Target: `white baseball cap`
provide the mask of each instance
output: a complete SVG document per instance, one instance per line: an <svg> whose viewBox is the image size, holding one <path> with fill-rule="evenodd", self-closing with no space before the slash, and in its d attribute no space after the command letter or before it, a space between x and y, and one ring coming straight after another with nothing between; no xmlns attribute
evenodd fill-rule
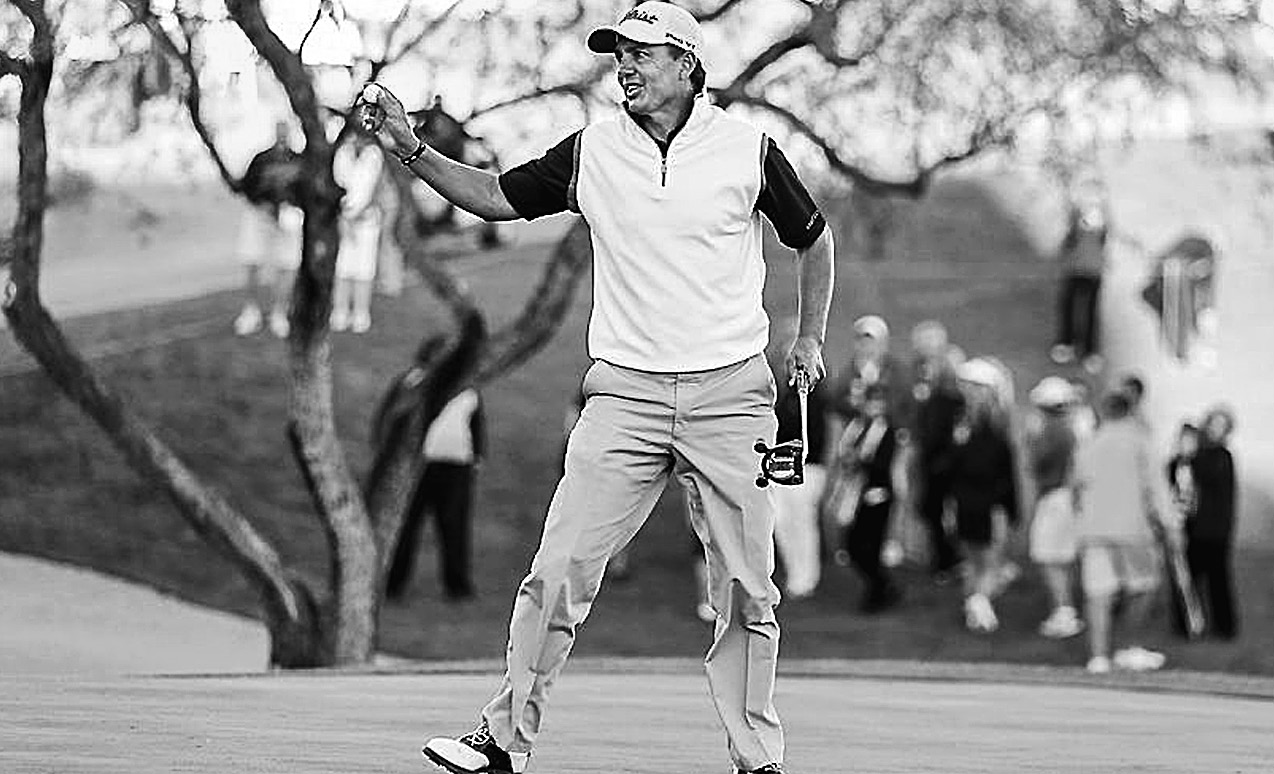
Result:
<svg viewBox="0 0 1274 774"><path fill-rule="evenodd" d="M885 320L879 316L875 315L867 315L857 319L853 324L853 329L856 335L863 336L868 336L879 341L886 340L889 336L889 328Z"/></svg>
<svg viewBox="0 0 1274 774"><path fill-rule="evenodd" d="M1029 393L1029 398L1034 405L1042 407L1050 407L1063 406L1074 401L1076 397L1074 387L1066 380L1057 376L1048 376L1041 380Z"/></svg>
<svg viewBox="0 0 1274 774"><path fill-rule="evenodd" d="M616 24L601 27L591 32L587 39L588 48L596 53L607 54L613 53L620 38L652 45L666 44L675 46L691 53L702 63L703 59L704 38L702 29L696 19L686 10L670 3L651 0L639 4L626 13Z"/></svg>
<svg viewBox="0 0 1274 774"><path fill-rule="evenodd" d="M1000 384L1003 378L1001 373L993 364L982 358L975 358L966 361L957 366L956 373L959 380L969 383L994 388Z"/></svg>

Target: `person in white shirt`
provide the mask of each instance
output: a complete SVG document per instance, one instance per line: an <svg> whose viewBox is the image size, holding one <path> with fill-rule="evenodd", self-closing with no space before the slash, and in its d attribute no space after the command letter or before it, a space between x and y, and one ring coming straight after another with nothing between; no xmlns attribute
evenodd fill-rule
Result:
<svg viewBox="0 0 1274 774"><path fill-rule="evenodd" d="M706 74L702 29L687 11L664 2L644 2L588 37L591 50L614 56L626 104L618 115L572 134L540 158L498 175L447 159L415 138L399 100L376 83L364 88L360 116L385 147L445 198L486 220L527 219L569 210L580 213L589 224L593 250L593 303L587 343L593 363L584 378L585 405L568 443L565 471L549 508L539 549L515 599L503 682L469 735L428 740L423 753L434 763L456 774L524 772L547 708L548 694L599 591L607 562L641 528L670 477L675 476L690 496L693 526L705 547L716 632L705 663L712 697L728 738L732 766L750 774L781 773L785 736L772 698L778 650L772 487L756 487L757 440L774 443L776 383L765 356L770 324L764 308L763 215L770 220L781 242L798 253L799 331L785 359L789 384L802 372L815 385L825 374L822 351L833 280L832 230L776 144L757 128L700 98Z"/></svg>
<svg viewBox="0 0 1274 774"><path fill-rule="evenodd" d="M475 592L472 577L472 507L476 469L481 460L485 435L485 420L480 396L476 389L466 388L449 400L428 428L421 450L425 465L414 492L387 577L386 594L389 599L402 598L414 568L420 534L426 518L432 516L435 527L444 592L448 599L459 601L473 597Z"/></svg>
<svg viewBox="0 0 1274 774"><path fill-rule="evenodd" d="M372 325L371 303L380 245L382 219L376 195L382 170L382 152L357 132L350 140L341 144L335 152L333 171L337 181L345 190L340 220L340 247L337 259L330 326L333 331L367 332Z"/></svg>

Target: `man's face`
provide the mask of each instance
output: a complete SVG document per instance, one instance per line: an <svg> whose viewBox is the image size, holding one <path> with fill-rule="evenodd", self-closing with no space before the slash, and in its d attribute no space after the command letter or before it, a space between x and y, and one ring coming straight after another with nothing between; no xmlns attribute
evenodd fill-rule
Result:
<svg viewBox="0 0 1274 774"><path fill-rule="evenodd" d="M689 72L685 55L678 49L667 44L651 45L620 38L614 53L617 63L617 78L625 97L629 111L639 115L650 115L684 98L688 92L686 77Z"/></svg>
<svg viewBox="0 0 1274 774"><path fill-rule="evenodd" d="M1215 444L1220 444L1226 441L1231 431L1230 422L1228 418L1221 414L1213 414L1207 418L1204 428L1204 431L1209 441Z"/></svg>
<svg viewBox="0 0 1274 774"><path fill-rule="evenodd" d="M913 335L913 349L920 360L928 362L938 362L946 356L947 348L947 340L945 334L939 330L930 328L916 331Z"/></svg>
<svg viewBox="0 0 1274 774"><path fill-rule="evenodd" d="M854 338L854 349L857 359L861 361L874 361L879 359L883 356L886 349L885 343L873 336L865 334L860 334Z"/></svg>

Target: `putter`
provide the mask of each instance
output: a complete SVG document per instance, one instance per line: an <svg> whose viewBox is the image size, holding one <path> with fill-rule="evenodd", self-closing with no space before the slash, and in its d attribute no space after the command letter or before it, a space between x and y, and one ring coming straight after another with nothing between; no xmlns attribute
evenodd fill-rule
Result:
<svg viewBox="0 0 1274 774"><path fill-rule="evenodd" d="M757 487L764 488L772 482L779 485L794 486L802 484L804 480L804 465L807 458L808 418L808 395L810 388L810 380L807 372L802 367L795 372L795 386L797 390L800 410L800 438L770 446L760 439L755 442L754 449L757 453L762 455L760 462L760 471L755 482Z"/></svg>

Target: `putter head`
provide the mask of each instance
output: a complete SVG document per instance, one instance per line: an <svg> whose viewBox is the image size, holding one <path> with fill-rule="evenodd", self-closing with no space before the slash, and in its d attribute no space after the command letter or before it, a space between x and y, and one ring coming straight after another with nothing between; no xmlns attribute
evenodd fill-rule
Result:
<svg viewBox="0 0 1274 774"><path fill-rule="evenodd" d="M782 485L793 486L802 484L804 463L803 442L797 438L771 447L758 440L755 446L756 451L762 455L757 483L757 487L764 487L770 482Z"/></svg>

